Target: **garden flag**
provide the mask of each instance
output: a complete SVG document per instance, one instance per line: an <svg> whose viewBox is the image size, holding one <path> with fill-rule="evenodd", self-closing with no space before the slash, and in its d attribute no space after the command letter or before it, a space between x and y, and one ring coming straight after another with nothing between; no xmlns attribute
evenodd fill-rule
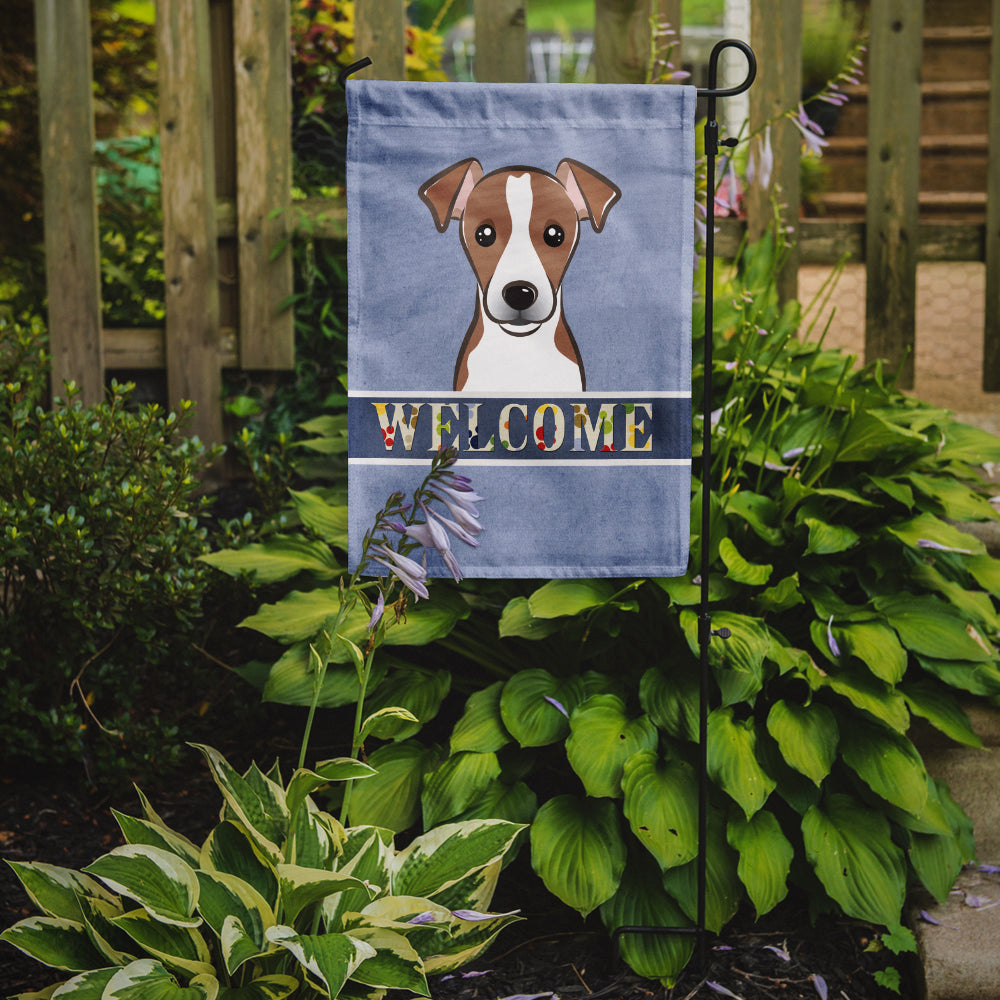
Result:
<svg viewBox="0 0 1000 1000"><path fill-rule="evenodd" d="M694 88L673 86L400 83L348 81L349 448L350 559L356 566L365 532L391 493L416 489L441 445L459 449L455 471L468 476L481 497L479 547L462 550L462 571L471 578L671 576L686 573L689 532L691 433L691 316L694 222ZM434 551L429 553L428 575L448 575Z"/></svg>

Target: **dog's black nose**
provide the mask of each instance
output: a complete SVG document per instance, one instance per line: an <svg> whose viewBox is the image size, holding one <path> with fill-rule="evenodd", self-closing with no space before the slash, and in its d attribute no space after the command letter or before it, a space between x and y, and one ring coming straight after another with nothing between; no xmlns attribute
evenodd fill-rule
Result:
<svg viewBox="0 0 1000 1000"><path fill-rule="evenodd" d="M538 297L537 287L529 283L522 283L512 282L505 286L502 293L502 298L509 307L520 312L526 310L532 306Z"/></svg>

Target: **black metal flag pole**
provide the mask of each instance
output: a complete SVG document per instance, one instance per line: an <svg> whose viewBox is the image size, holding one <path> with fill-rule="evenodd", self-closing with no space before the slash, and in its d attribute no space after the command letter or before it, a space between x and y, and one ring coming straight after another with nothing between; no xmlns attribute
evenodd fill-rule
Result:
<svg viewBox="0 0 1000 1000"><path fill-rule="evenodd" d="M715 45L710 55L707 88L698 90L698 96L707 98L707 119L703 130L707 172L706 195L704 364L701 517L700 598L698 637L700 653L699 740L699 790L698 813L697 904L696 927L621 926L612 933L616 942L624 934L693 934L697 936L698 962L702 971L706 968L707 822L708 811L707 726L710 675L708 654L712 637L729 638L729 629L712 630L709 606L710 526L711 430L715 200L715 164L721 146L734 147L739 140L733 137L720 140L716 104L717 98L735 96L748 90L756 76L756 58L750 46L741 40L723 39ZM722 52L729 47L744 52L748 65L747 77L737 87L717 88L718 64Z"/></svg>
<svg viewBox="0 0 1000 1000"><path fill-rule="evenodd" d="M697 936L699 965L703 970L706 966L705 932L707 877L707 817L708 813L707 726L710 675L708 653L712 637L728 638L729 629L712 630L709 603L710 521L711 429L715 200L714 196L716 158L722 146L736 146L737 138L720 139L716 111L716 99L743 94L754 82L757 68L755 55L747 43L734 39L723 39L715 45L709 59L707 88L697 90L698 96L707 98L707 120L703 130L707 170L705 253L706 257L702 470L702 495L699 626L698 631L700 652L698 852L697 865L697 918L695 927L621 926L612 933L616 943L622 934L693 934ZM743 52L748 64L747 74L742 84L729 88L717 88L718 64L722 52L728 48L735 48ZM342 89L350 75L371 64L371 60L365 57L341 70L337 80Z"/></svg>

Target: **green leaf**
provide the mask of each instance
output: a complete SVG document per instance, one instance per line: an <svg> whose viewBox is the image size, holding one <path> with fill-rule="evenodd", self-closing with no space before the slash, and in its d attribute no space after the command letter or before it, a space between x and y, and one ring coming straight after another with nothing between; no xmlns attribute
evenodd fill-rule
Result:
<svg viewBox="0 0 1000 1000"><path fill-rule="evenodd" d="M517 597L510 600L504 608L499 621L499 638L518 637L533 640L542 639L561 630L564 625L556 620L537 618L532 615L528 599L524 597Z"/></svg>
<svg viewBox="0 0 1000 1000"><path fill-rule="evenodd" d="M348 509L346 505L336 505L328 503L322 496L313 491L299 491L288 489L296 512L304 525L325 542L346 551L348 536Z"/></svg>
<svg viewBox="0 0 1000 1000"><path fill-rule="evenodd" d="M446 670L434 670L418 667L410 667L394 671L377 687L366 701L366 707L372 712L388 708L401 708L409 712L414 717L414 721L384 719L379 728L379 738L401 740L406 739L416 734L424 723L428 722L436 716L442 702L450 689L452 675Z"/></svg>
<svg viewBox="0 0 1000 1000"><path fill-rule="evenodd" d="M707 757L708 774L717 785L739 804L748 819L760 809L777 784L763 769L757 761L755 721L752 717L741 722L734 719L732 706L713 710L709 715Z"/></svg>
<svg viewBox="0 0 1000 1000"><path fill-rule="evenodd" d="M639 689L639 704L657 726L676 739L697 742L699 729L699 681L697 673L692 664L682 659L674 662L669 672L659 667L651 667L642 676Z"/></svg>
<svg viewBox="0 0 1000 1000"><path fill-rule="evenodd" d="M964 559L965 568L972 574L978 584L995 597L1000 597L1000 560L987 554Z"/></svg>
<svg viewBox="0 0 1000 1000"><path fill-rule="evenodd" d="M929 834L914 832L910 834L909 858L913 867L925 888L942 904L946 902L964 863L963 853L956 837L951 834Z"/></svg>
<svg viewBox="0 0 1000 1000"><path fill-rule="evenodd" d="M503 724L500 709L500 697L503 687L503 681L498 681L474 693L468 699L462 716L455 725L451 736L450 747L452 754L461 751L494 752L509 743L511 738Z"/></svg>
<svg viewBox="0 0 1000 1000"><path fill-rule="evenodd" d="M707 824L706 869L705 926L714 933L719 933L724 925L733 917L745 893L737 873L737 855L726 842L726 827L721 812L710 810ZM663 873L662 881L665 889L679 904L686 915L692 920L697 920L698 902L698 859L684 865L672 868Z"/></svg>
<svg viewBox="0 0 1000 1000"><path fill-rule="evenodd" d="M827 892L841 907L848 916L878 924L891 925L899 923L905 892L905 867L901 850L892 842L889 823L882 814L843 794L832 794L822 803L810 808L803 819L802 830L807 858Z"/></svg>
<svg viewBox="0 0 1000 1000"><path fill-rule="evenodd" d="M415 723L418 729L421 724L419 719L411 712L405 708L394 706L379 709L366 717L359 732L359 737L362 741L373 735L379 739L390 739L401 730L406 733Z"/></svg>
<svg viewBox="0 0 1000 1000"><path fill-rule="evenodd" d="M94 948L83 924L65 918L34 916L20 921L0 933L0 940L7 942L41 963L54 968L71 971L81 971L105 966L105 960Z"/></svg>
<svg viewBox="0 0 1000 1000"><path fill-rule="evenodd" d="M658 741L657 728L646 715L630 720L626 714L624 702L616 695L592 695L573 711L570 721L571 734L566 742L566 753L569 764L581 780L588 796L620 798L623 768L627 759L638 750L654 750Z"/></svg>
<svg viewBox="0 0 1000 1000"><path fill-rule="evenodd" d="M262 700L289 705L310 706L315 696L316 675L310 660L310 644L304 641L291 645L271 667L263 686ZM353 667L344 667L331 664L324 674L318 697L317 707L334 708L356 702L360 691L357 673ZM378 657L374 662L368 686L373 689L384 679L387 664L385 657Z"/></svg>
<svg viewBox="0 0 1000 1000"><path fill-rule="evenodd" d="M585 916L611 897L617 890L625 867L626 849L621 834L615 804L605 799L582 799L569 795L560 795L547 800L539 810L531 828L531 864L551 893Z"/></svg>
<svg viewBox="0 0 1000 1000"><path fill-rule="evenodd" d="M740 553L734 543L727 536L719 541L719 555L726 567L728 577L738 583L753 586L761 586L765 585L773 572L773 564L756 564L748 562Z"/></svg>
<svg viewBox="0 0 1000 1000"><path fill-rule="evenodd" d="M833 631L842 651L854 656L863 661L875 676L891 685L897 684L906 672L907 654L893 630L877 622L860 622L834 626Z"/></svg>
<svg viewBox="0 0 1000 1000"><path fill-rule="evenodd" d="M477 820L442 825L417 837L394 858L391 887L394 894L418 896L433 899L461 880L501 860L512 845L522 826L499 820Z"/></svg>
<svg viewBox="0 0 1000 1000"><path fill-rule="evenodd" d="M351 935L354 939L363 941L375 948L375 955L365 960L351 975L352 980L373 987L388 989L403 989L422 996L430 996L420 956L403 935L385 928L360 926L351 930Z"/></svg>
<svg viewBox="0 0 1000 1000"><path fill-rule="evenodd" d="M199 556L200 560L209 564L231 576L249 575L255 584L269 584L289 579L304 571L321 580L329 580L345 572L324 542L311 541L299 536L272 535L263 543L252 543L238 549L226 549Z"/></svg>
<svg viewBox="0 0 1000 1000"><path fill-rule="evenodd" d="M333 933L318 935L298 935L291 926L278 925L267 930L267 937L270 942L289 951L303 968L333 997L338 996L343 986L363 961L375 957L376 951L371 945L347 934Z"/></svg>
<svg viewBox="0 0 1000 1000"><path fill-rule="evenodd" d="M154 918L164 923L184 927L197 927L202 919L195 914L199 893L198 880L191 866L171 852L142 844L129 844L118 847L95 861L83 870L100 878L111 890L136 901Z"/></svg>
<svg viewBox="0 0 1000 1000"><path fill-rule="evenodd" d="M952 521L963 522L979 520L994 520L996 513L986 498L952 476L926 476L912 471L905 477L916 487L919 492L939 506L944 517Z"/></svg>
<svg viewBox="0 0 1000 1000"><path fill-rule="evenodd" d="M745 615L728 612L714 612L712 616L712 628L716 631L727 627L731 633L728 638L714 637L709 645L708 658L723 695L723 705L730 705L743 701L751 701L763 685L763 665L771 646L770 634L761 620ZM700 657L697 614L686 610L681 612L680 621L693 656Z"/></svg>
<svg viewBox="0 0 1000 1000"><path fill-rule="evenodd" d="M614 586L607 580L552 579L533 593L528 599L530 613L534 618L549 619L577 614L608 602L616 592Z"/></svg>
<svg viewBox="0 0 1000 1000"><path fill-rule="evenodd" d="M426 776L421 800L425 828L429 828L456 817L471 805L500 774L501 770L495 753L460 752L452 755L438 768Z"/></svg>
<svg viewBox="0 0 1000 1000"><path fill-rule="evenodd" d="M117 971L109 981L102 996L102 1000L216 1000L220 985L213 975L206 974L199 975L192 979L187 987L181 987L173 976L159 962L149 959L140 959Z"/></svg>
<svg viewBox="0 0 1000 1000"><path fill-rule="evenodd" d="M917 661L925 671L949 686L980 696L993 696L1000 695L1000 669L993 663L975 663L967 661L952 661L935 659L931 657L917 656Z"/></svg>
<svg viewBox="0 0 1000 1000"><path fill-rule="evenodd" d="M614 895L600 906L600 914L606 928L611 934L620 927L650 926L655 927L685 927L691 923L677 904L663 889L654 866L641 857L630 858L618 888ZM626 933L619 938L620 955L638 975L659 981L667 987L672 987L692 956L694 948L694 935Z"/></svg>
<svg viewBox="0 0 1000 1000"><path fill-rule="evenodd" d="M271 906L251 885L234 876L218 872L199 871L197 875L200 887L199 911L220 940L224 940L223 930L228 918L238 921L242 936L249 938L252 945L251 953L233 962L231 949L224 949L227 969L231 976L248 957L254 957L266 949L264 931L276 922Z"/></svg>
<svg viewBox="0 0 1000 1000"><path fill-rule="evenodd" d="M303 909L331 895L350 889L366 889L362 881L352 876L339 872L322 870L287 864L279 864L277 868L284 918L294 922Z"/></svg>
<svg viewBox="0 0 1000 1000"><path fill-rule="evenodd" d="M234 876L252 886L272 907L276 906L278 889L276 872L261 850L256 845L243 825L230 821L224 821L215 827L202 846L199 867L208 872L219 872Z"/></svg>
<svg viewBox="0 0 1000 1000"><path fill-rule="evenodd" d="M996 435L983 429L951 420L947 426L941 446L936 456L939 462L960 461L977 467L985 462L1000 462L1000 444Z"/></svg>
<svg viewBox="0 0 1000 1000"><path fill-rule="evenodd" d="M127 842L131 844L144 844L166 850L174 854L192 866L197 865L200 849L187 838L161 824L129 816L112 809L113 814Z"/></svg>
<svg viewBox="0 0 1000 1000"><path fill-rule="evenodd" d="M111 922L125 933L143 949L172 969L181 971L188 975L211 975L213 971L210 952L202 935L193 928L162 923L141 908L113 918Z"/></svg>
<svg viewBox="0 0 1000 1000"><path fill-rule="evenodd" d="M542 668L519 671L505 683L500 700L501 717L505 727L522 746L544 746L563 739L569 731L569 716L583 697L583 684L577 676L560 680Z"/></svg>
<svg viewBox="0 0 1000 1000"><path fill-rule="evenodd" d="M260 977L245 985L238 987L224 987L219 994L218 1000L283 1000L291 996L300 985L299 980L287 975L274 974Z"/></svg>
<svg viewBox="0 0 1000 1000"><path fill-rule="evenodd" d="M414 741L406 741L381 747L369 756L369 763L377 771L376 775L352 788L350 803L350 818L352 825L368 825L386 828L396 832L401 832L414 824L420 815L420 796L425 772L434 768L438 759L436 752Z"/></svg>
<svg viewBox="0 0 1000 1000"><path fill-rule="evenodd" d="M523 782L519 781L510 785L501 780L495 780L485 787L478 798L456 818L462 820L496 818L515 823L527 825L531 823L537 811L537 795Z"/></svg>
<svg viewBox="0 0 1000 1000"><path fill-rule="evenodd" d="M922 811L927 799L927 774L919 754L906 736L854 718L850 726L850 737L841 741L840 752L847 765L877 794L902 810L917 815Z"/></svg>
<svg viewBox="0 0 1000 1000"><path fill-rule="evenodd" d="M729 822L727 829L728 844L740 853L737 872L755 908L758 919L777 905L788 894L787 880L795 850L785 836L774 814L762 809L751 818L736 817Z"/></svg>
<svg viewBox="0 0 1000 1000"><path fill-rule="evenodd" d="M846 699L856 707L868 712L899 732L905 732L909 724L909 714L901 694L885 683L872 676L868 670L849 666L838 669L835 673L823 674L813 665L807 673L807 680L814 689L825 687Z"/></svg>
<svg viewBox="0 0 1000 1000"><path fill-rule="evenodd" d="M349 756L318 762L314 770L302 768L297 769L290 780L285 794L286 806L290 814L296 813L307 797L320 788L334 781L357 780L371 778L377 774L376 768Z"/></svg>
<svg viewBox="0 0 1000 1000"><path fill-rule="evenodd" d="M85 972L73 977L57 987L50 987L43 993L19 994L9 1000L40 1000L44 997L55 996L60 1000L102 1000L106 986L118 971L118 967L109 967ZM50 992L58 987L58 993Z"/></svg>
<svg viewBox="0 0 1000 1000"><path fill-rule="evenodd" d="M74 870L38 862L7 861L35 906L48 916L59 917L78 922L84 918L78 897L89 896L113 903L116 899L95 879Z"/></svg>
<svg viewBox="0 0 1000 1000"><path fill-rule="evenodd" d="M768 715L767 726L768 731L778 744L783 758L791 767L810 778L817 787L830 772L836 757L839 734L837 723L832 711L824 705L814 702L805 706L779 699L773 705Z"/></svg>
<svg viewBox="0 0 1000 1000"><path fill-rule="evenodd" d="M839 553L851 548L859 539L859 534L846 525L833 525L816 518L805 517L804 522L808 528L808 543L804 554L827 555Z"/></svg>
<svg viewBox="0 0 1000 1000"><path fill-rule="evenodd" d="M915 680L904 683L900 689L911 712L925 719L948 737L965 746L976 748L982 747L982 740L974 730L968 716L951 692L930 679L921 681Z"/></svg>
<svg viewBox="0 0 1000 1000"><path fill-rule="evenodd" d="M985 554L985 546L983 542L971 535L943 521L929 513L923 513L902 523L886 526L886 530L912 549L921 549L920 541L927 541L953 549L979 555Z"/></svg>
<svg viewBox="0 0 1000 1000"><path fill-rule="evenodd" d="M755 596L756 605L763 612L769 612L776 613L787 610L804 602L804 598L800 592L799 575L797 572L785 577L776 584Z"/></svg>
<svg viewBox="0 0 1000 1000"><path fill-rule="evenodd" d="M725 499L725 511L727 515L733 515L743 520L764 541L770 546L778 547L783 543L784 535L781 524L780 509L773 499L764 495L741 489Z"/></svg>
<svg viewBox="0 0 1000 1000"><path fill-rule="evenodd" d="M686 863L696 856L698 851L697 782L691 766L679 760L661 760L652 749L634 753L625 763L622 784L624 795L623 811L637 840L646 848L664 870Z"/></svg>
<svg viewBox="0 0 1000 1000"><path fill-rule="evenodd" d="M875 607L885 615L890 624L897 632L904 646L919 654L943 660L964 660L982 662L996 658L995 651L972 625L960 614L933 596L883 595L874 599Z"/></svg>
<svg viewBox="0 0 1000 1000"><path fill-rule="evenodd" d="M888 421L870 410L863 410L855 416L843 438L836 456L837 462L855 462L868 461L879 457L888 450L897 446L918 445L927 443L923 435Z"/></svg>

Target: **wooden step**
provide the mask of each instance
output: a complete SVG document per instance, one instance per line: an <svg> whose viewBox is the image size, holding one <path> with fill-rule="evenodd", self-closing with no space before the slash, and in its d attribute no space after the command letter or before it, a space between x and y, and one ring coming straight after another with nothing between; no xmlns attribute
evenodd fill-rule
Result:
<svg viewBox="0 0 1000 1000"><path fill-rule="evenodd" d="M986 202L986 192L928 192L919 193L919 210L921 219L932 220L946 219L950 221L982 222L985 216ZM847 219L864 220L866 215L867 197L863 191L848 192L831 192L820 195L815 199L826 217Z"/></svg>
<svg viewBox="0 0 1000 1000"><path fill-rule="evenodd" d="M923 34L923 51L920 76L925 83L966 80L988 80L990 75L990 50L992 31L989 25L977 25L968 27L952 26L926 27Z"/></svg>
<svg viewBox="0 0 1000 1000"><path fill-rule="evenodd" d="M977 190L985 191L987 184L988 158L988 145L986 135L922 136L920 140L920 188L927 191ZM832 136L823 153L829 168L829 181L833 191L861 191L866 187L868 142L865 136Z"/></svg>
<svg viewBox="0 0 1000 1000"><path fill-rule="evenodd" d="M964 25L989 25L991 21L991 0L924 0L924 28L954 25L958 20Z"/></svg>
<svg viewBox="0 0 1000 1000"><path fill-rule="evenodd" d="M937 81L922 84L921 135L945 135L960 127L962 134L988 132L989 96L989 80ZM850 101L842 108L835 134L839 136L867 135L869 86L866 82L846 89Z"/></svg>

